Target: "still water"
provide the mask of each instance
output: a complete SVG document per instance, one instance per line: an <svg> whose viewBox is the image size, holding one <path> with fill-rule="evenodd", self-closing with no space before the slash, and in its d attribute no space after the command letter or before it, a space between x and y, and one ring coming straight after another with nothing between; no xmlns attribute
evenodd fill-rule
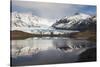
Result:
<svg viewBox="0 0 100 67"><path fill-rule="evenodd" d="M12 40L11 43L12 41L11 47L12 47L11 51L12 65L16 66L17 65L30 65L45 64L61 63L65 63L74 62L78 61L80 53L81 53L90 48L96 47L94 46L97 45L93 42L92 42L85 40L81 39L83 40L69 38L59 37L41 37L43 38L32 37L34 38L30 38L22 40Z"/></svg>

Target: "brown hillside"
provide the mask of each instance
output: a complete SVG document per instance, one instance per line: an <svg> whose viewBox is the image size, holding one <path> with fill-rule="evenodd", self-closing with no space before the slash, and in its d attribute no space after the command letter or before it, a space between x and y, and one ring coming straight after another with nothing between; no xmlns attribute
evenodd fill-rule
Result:
<svg viewBox="0 0 100 67"><path fill-rule="evenodd" d="M32 34L26 32L15 30L14 31L10 31L10 34L11 40L14 39L24 39L32 36Z"/></svg>

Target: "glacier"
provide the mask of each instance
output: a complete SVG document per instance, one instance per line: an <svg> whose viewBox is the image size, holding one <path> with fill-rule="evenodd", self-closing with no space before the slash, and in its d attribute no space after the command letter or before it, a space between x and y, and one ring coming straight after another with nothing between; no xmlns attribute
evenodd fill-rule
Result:
<svg viewBox="0 0 100 67"><path fill-rule="evenodd" d="M32 33L33 34L34 33L38 34L36 33L44 32L46 34L50 34L50 32L54 32L54 34L62 34L62 32L67 33L77 32L79 31L68 30L70 31L66 30L58 30L52 27L52 26L54 22L51 21L47 19L36 16L33 16L32 13L24 13L12 12L11 15L12 19L11 17L11 31L17 30L25 32Z"/></svg>

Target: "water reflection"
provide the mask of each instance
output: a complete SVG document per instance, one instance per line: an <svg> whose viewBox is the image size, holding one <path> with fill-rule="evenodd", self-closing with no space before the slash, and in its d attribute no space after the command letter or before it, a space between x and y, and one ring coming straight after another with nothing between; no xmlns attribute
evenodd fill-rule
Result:
<svg viewBox="0 0 100 67"><path fill-rule="evenodd" d="M95 47L95 43L90 42L86 40L78 40L67 38L56 38L58 37L54 38L48 37L46 38L30 38L23 40L12 40L12 51L11 49L12 55L12 65L23 65L27 64L25 65L36 64L42 64L51 63L55 63L74 62L78 60L78 55L85 50L89 48Z"/></svg>

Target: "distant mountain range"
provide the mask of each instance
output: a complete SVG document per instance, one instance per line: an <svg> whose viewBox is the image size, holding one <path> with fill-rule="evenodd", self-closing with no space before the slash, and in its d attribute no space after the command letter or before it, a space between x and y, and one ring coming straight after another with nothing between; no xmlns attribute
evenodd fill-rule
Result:
<svg viewBox="0 0 100 67"><path fill-rule="evenodd" d="M87 14L79 13L75 13L75 15L63 18L57 21L55 22L57 23L55 23L51 26L57 29L61 29L72 30L88 30L86 29L91 30L96 30L96 16L92 16Z"/></svg>
<svg viewBox="0 0 100 67"><path fill-rule="evenodd" d="M48 26L43 23L45 22L49 22L47 19L36 16L34 16L30 13L24 13L12 12L11 15L12 15L11 18L12 16L11 23L12 21L11 26L12 28L17 27L24 27L28 28L33 27L42 27L40 26L44 27Z"/></svg>
<svg viewBox="0 0 100 67"><path fill-rule="evenodd" d="M11 18L12 16L11 20L12 24L11 22L11 26L13 30L17 30L19 28L28 28L26 29L31 28L36 28L34 27L41 29L42 28L43 29L47 28L48 29L49 28L60 29L63 30L61 29L68 30L88 30L86 29L95 30L96 28L96 16L92 16L87 14L79 13L75 13L73 16L65 17L55 22L54 23L53 25L48 27L48 26L43 23L45 22L49 22L47 19L36 16L34 16L30 13L22 13L12 12L11 15L12 15Z"/></svg>

